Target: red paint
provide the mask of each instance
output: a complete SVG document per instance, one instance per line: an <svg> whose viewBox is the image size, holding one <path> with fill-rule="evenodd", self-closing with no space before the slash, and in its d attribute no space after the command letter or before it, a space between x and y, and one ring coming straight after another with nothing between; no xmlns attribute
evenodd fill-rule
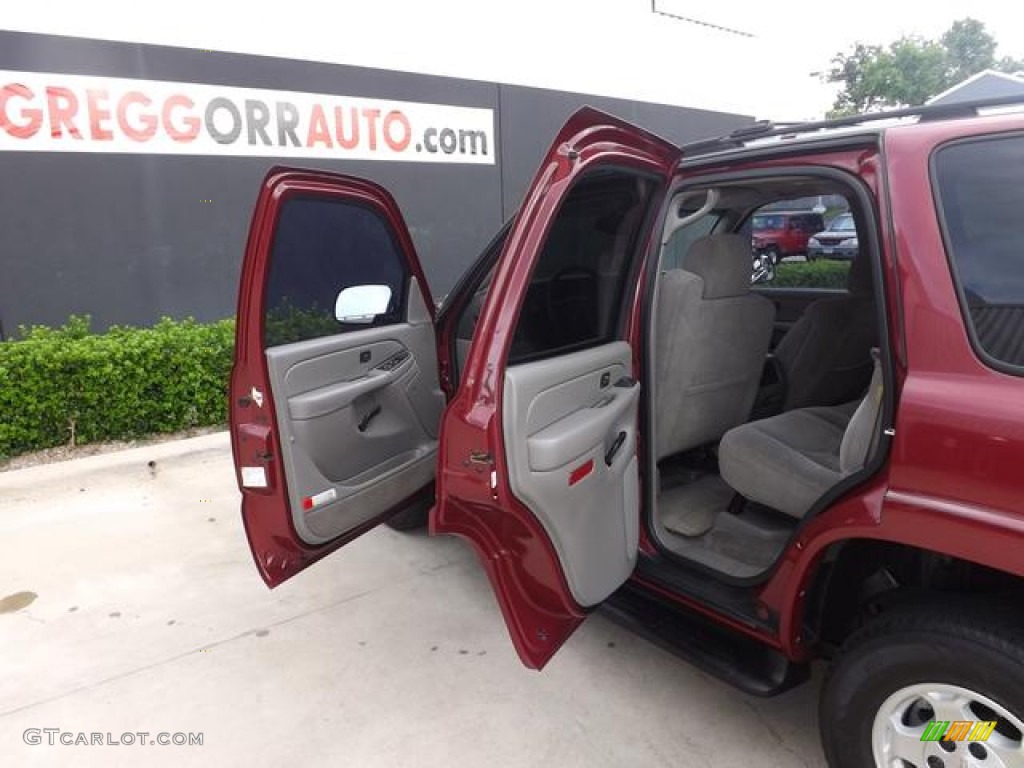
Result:
<svg viewBox="0 0 1024 768"><path fill-rule="evenodd" d="M129 112L129 108L135 105L145 108L152 104L152 100L140 91L130 91L119 100L116 115L119 127L126 136L133 141L142 142L149 140L157 133L158 121L155 115L147 112L140 112L135 118L137 125L133 125Z"/></svg>
<svg viewBox="0 0 1024 768"><path fill-rule="evenodd" d="M8 111L10 100L15 97L31 102L34 98L33 92L26 86L19 84L9 84L0 89L0 128L14 138L23 139L30 138L38 132L42 124L43 116L41 109L29 107L22 107L20 114L20 122L15 122Z"/></svg>
<svg viewBox="0 0 1024 768"><path fill-rule="evenodd" d="M594 468L594 463L593 459L591 459L570 472L568 480L568 485L573 486L592 473Z"/></svg>
<svg viewBox="0 0 1024 768"><path fill-rule="evenodd" d="M475 331L475 339L458 390L442 421L437 489L438 505L431 515L431 532L457 534L469 540L485 565L512 639L525 665L542 668L582 620L584 613L572 598L551 541L536 517L512 494L501 426L502 375L520 307L548 228L569 188L584 170L604 164L641 169L667 181L679 157L678 149L649 133L587 107L570 118L549 149L507 239ZM491 490L487 473L465 465L470 450L485 450L493 457L497 486Z"/></svg>
<svg viewBox="0 0 1024 768"><path fill-rule="evenodd" d="M359 125L358 112L357 108L353 107L349 109L349 123L351 130L351 136L346 137L343 130L345 122L343 116L344 113L342 107L334 107L335 117L336 139L339 146L346 149L353 149L359 144Z"/></svg>
<svg viewBox="0 0 1024 768"><path fill-rule="evenodd" d="M377 210L390 223L400 251L405 255L410 273L418 280L427 306L433 314L434 303L400 211L389 193L372 182L331 173L273 168L262 184L252 219L241 274L237 315L235 359L230 382L230 419L232 446L238 483L242 493L242 518L256 565L267 584L273 587L375 526L380 521L372 520L345 536L321 546L308 545L298 537L291 520L284 469L276 446L279 442L275 407L262 342L265 285L269 264L269 255L278 213L284 202L294 195L311 195L359 202ZM241 466L265 466L268 472L268 488L259 489L243 488L241 482ZM261 408L249 399L253 387L264 393Z"/></svg>
<svg viewBox="0 0 1024 768"><path fill-rule="evenodd" d="M46 89L49 119L52 137L59 138L66 132L68 136L81 140L82 136L74 121L78 108L78 100L74 93L68 88L60 87L49 87Z"/></svg>
<svg viewBox="0 0 1024 768"><path fill-rule="evenodd" d="M380 116L380 109L367 109L365 108L360 111L367 122L368 146L371 151L376 150L377 146L377 121Z"/></svg>
<svg viewBox="0 0 1024 768"><path fill-rule="evenodd" d="M407 117L400 111L392 110L385 116L382 127L385 141L391 150L397 152L405 151L411 141L412 129ZM396 136L396 128L400 133Z"/></svg>
<svg viewBox="0 0 1024 768"><path fill-rule="evenodd" d="M111 119L111 113L108 103L110 94L104 89L88 89L86 93L91 139L99 141L109 141L113 139L113 132L103 124Z"/></svg>
<svg viewBox="0 0 1024 768"><path fill-rule="evenodd" d="M306 147L313 147L318 143L322 143L327 149L332 146L330 134L323 108L318 104L313 107L310 117L310 124L307 136Z"/></svg>
<svg viewBox="0 0 1024 768"><path fill-rule="evenodd" d="M1024 116L1010 115L990 118L932 122L887 129L882 148L829 149L773 159L752 160L738 152L699 173L736 172L785 166L828 167L858 178L873 201L879 230L895 404L895 434L885 468L804 525L765 581L749 588L754 599L778 620L778 633L747 625L707 605L648 582L636 583L661 599L679 603L802 661L816 650L801 643L806 598L829 546L858 538L891 541L961 558L1024 577L1024 472L1024 380L987 368L971 350L949 269L930 188L928 161L936 146L955 137L1024 130ZM571 597L555 551L542 526L510 490L502 429L502 386L510 342L534 264L561 200L582 171L603 163L643 169L667 182L688 173L677 169L678 151L655 137L593 110L582 110L562 129L544 160L504 244L457 392L450 383L452 323L437 328L441 382L450 400L442 421L438 452L437 505L431 513L431 532L462 535L477 553L494 590L515 647L526 666L541 668L584 619L585 612ZM254 214L240 288L236 363L232 377L232 442L237 464L250 466L275 452L274 404L268 394L263 409L239 406L253 385L270 392L261 343L262 289L276 210L289 194L339 195L378 207L390 222L416 276L427 287L397 206L384 190L368 182L326 173L273 171L266 179ZM268 465L268 489L243 490L243 519L261 573L271 587L370 528L374 520L343 539L318 548L301 543L290 526L282 469L273 460ZM643 280L634 286L628 329L637 377L643 373ZM592 459L570 472L570 486L594 470ZM657 545L641 525L641 552L656 553ZM493 465L467 460L471 452L490 454ZM656 253L658 238L648 231L647 253ZM640 440L641 473L650 471ZM0 118L13 95L8 92L0 103ZM389 128L384 118L385 140L399 140ZM466 297L455 296L452 307L464 306ZM662 206L663 194L655 196L651 205Z"/></svg>

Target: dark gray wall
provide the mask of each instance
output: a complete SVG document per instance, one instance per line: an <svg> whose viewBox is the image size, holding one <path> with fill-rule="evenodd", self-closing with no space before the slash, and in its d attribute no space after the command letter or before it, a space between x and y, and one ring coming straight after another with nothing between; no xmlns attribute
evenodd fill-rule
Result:
<svg viewBox="0 0 1024 768"><path fill-rule="evenodd" d="M250 214L260 180L275 161L267 158L0 152L0 326L9 334L21 323L59 324L70 314L91 313L96 329L115 323L149 324L163 315L211 320L233 314L239 266ZM550 141L569 113L588 103L637 123L680 142L717 134L749 121L747 117L498 84L246 55L203 53L186 49L25 34L0 31L0 69L206 83L480 107L495 110L500 153L494 166L356 161L291 162L372 178L392 190L405 215L435 296L442 297L506 218L514 212Z"/></svg>

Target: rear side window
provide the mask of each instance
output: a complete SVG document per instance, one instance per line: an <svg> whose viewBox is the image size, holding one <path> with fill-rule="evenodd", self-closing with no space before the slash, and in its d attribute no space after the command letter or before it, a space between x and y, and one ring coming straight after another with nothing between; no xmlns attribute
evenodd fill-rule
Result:
<svg viewBox="0 0 1024 768"><path fill-rule="evenodd" d="M962 293L962 300L975 346L987 361L1024 368L1024 227L1021 220L1024 213L1024 135L956 143L940 149L934 156L933 171L946 238L947 251Z"/></svg>
<svg viewBox="0 0 1024 768"><path fill-rule="evenodd" d="M606 343L617 337L624 289L629 275L653 184L626 171L599 170L581 179L566 197L552 224L534 270L520 313L509 356L509 364L521 363Z"/></svg>
<svg viewBox="0 0 1024 768"><path fill-rule="evenodd" d="M264 348L402 321L406 272L405 264L386 222L377 212L359 204L330 199L299 197L285 201L279 217L271 252L264 313ZM336 307L348 307L343 318L349 322L342 322L335 314ZM339 302L343 290L347 299Z"/></svg>

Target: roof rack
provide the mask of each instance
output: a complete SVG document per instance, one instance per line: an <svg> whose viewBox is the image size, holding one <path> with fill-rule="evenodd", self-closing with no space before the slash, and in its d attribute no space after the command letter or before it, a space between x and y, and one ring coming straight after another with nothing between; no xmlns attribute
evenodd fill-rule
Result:
<svg viewBox="0 0 1024 768"><path fill-rule="evenodd" d="M1024 104L1024 95L1016 94L956 103L925 105L818 121L790 123L774 123L764 119L739 128L727 134L715 138L700 140L682 145L683 155L689 157L727 149L742 147L747 141L778 136L787 136L817 132L821 130L857 126L885 120L916 117L921 121L943 120L977 116L980 109Z"/></svg>

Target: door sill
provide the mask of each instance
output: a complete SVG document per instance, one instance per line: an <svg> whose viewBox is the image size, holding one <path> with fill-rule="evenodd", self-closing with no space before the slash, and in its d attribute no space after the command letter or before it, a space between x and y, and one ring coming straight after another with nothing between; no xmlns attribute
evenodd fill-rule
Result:
<svg viewBox="0 0 1024 768"><path fill-rule="evenodd" d="M654 597L651 593L633 584L627 584L615 593L603 604L601 611L615 621L628 627L655 644L687 661L703 671L749 694L761 697L777 695L806 681L809 676L809 665L793 663L779 651L743 634L723 626L702 615Z"/></svg>

